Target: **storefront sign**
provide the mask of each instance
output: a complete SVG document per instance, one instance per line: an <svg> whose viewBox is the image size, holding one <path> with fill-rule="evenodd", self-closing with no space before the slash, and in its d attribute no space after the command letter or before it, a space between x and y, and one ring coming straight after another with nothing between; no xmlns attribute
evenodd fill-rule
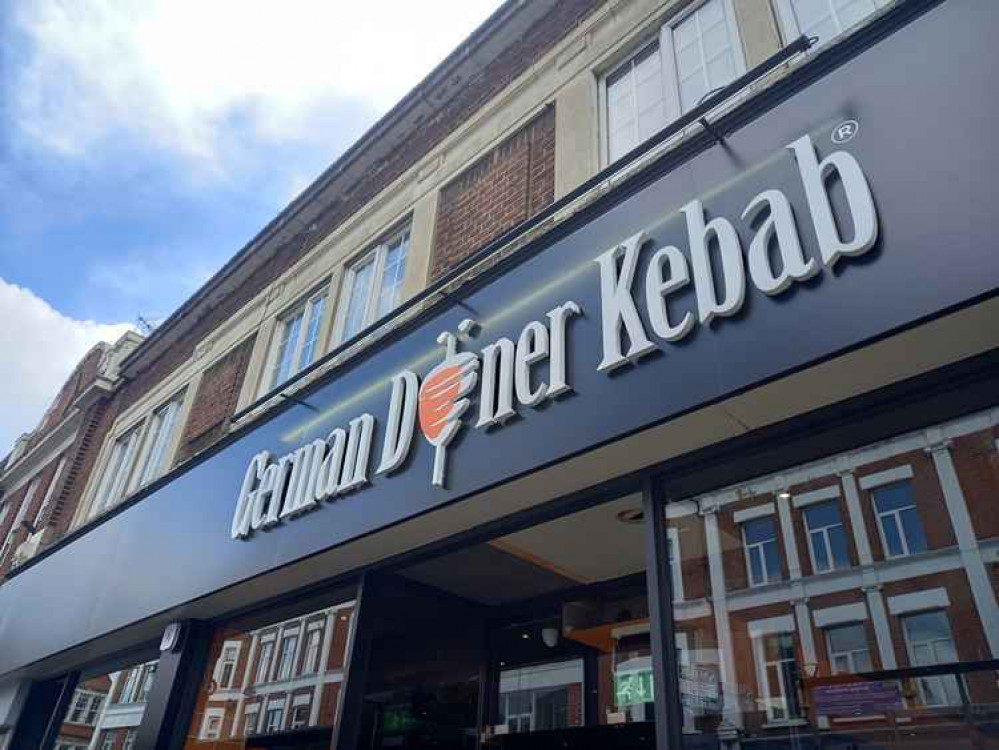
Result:
<svg viewBox="0 0 999 750"><path fill-rule="evenodd" d="M702 201L694 198L679 210L684 219L686 254L674 245L657 243L653 235L641 230L598 255L601 338L599 372L609 372L629 363L636 365L667 346L676 346L702 325L741 313L750 283L767 297L776 297L834 267L845 258L862 256L873 248L878 236L878 218L871 189L859 161L843 149L819 158L810 135L804 135L786 146L793 154L812 229L818 241L818 258L804 252L791 201L781 189L767 188L750 199L740 217L750 238L745 255L734 221L720 214L709 219ZM417 373L407 369L392 376L383 440L375 474L391 474L404 466L409 456L418 415L422 435L434 449L431 485L444 487L447 448L462 426L462 417L477 396L478 414L474 429L500 428L510 419L573 390L566 372L569 320L586 313L576 301L566 301L522 327L515 341L504 336L475 351L458 351L459 335L472 344L479 324L469 317L460 323L457 332L443 331L436 340L444 346L443 360L427 374L421 386ZM369 484L376 416L366 413L272 462L268 450L253 456L245 474L230 531L235 540L306 513ZM679 314L670 311L671 299L692 285L696 308ZM844 209L837 218L829 190L836 181L843 187ZM645 270L641 284L636 278L640 262ZM644 286L644 295L636 298L636 285ZM843 225L853 229L844 237Z"/></svg>
<svg viewBox="0 0 999 750"><path fill-rule="evenodd" d="M148 491L148 496L81 534L0 585L0 674L113 633L135 646L135 623L153 623L155 617L213 617L391 555L432 540L436 523L459 529L515 510L483 506L504 499L494 488L632 436L639 445L651 429L909 327L999 293L999 266L991 201L998 164L991 72L999 62L993 31L999 23L999 3L942 3L833 69L817 59L731 113L723 145L698 136L667 155L645 184L627 183L538 239L506 267L468 282L458 304L437 306L296 395L312 408L290 403ZM58 600L65 617L38 618L38 591ZM941 38L961 38L959 54L927 56ZM588 477L613 477L621 466L594 466ZM815 397L823 406L841 392L832 384ZM941 141L960 121L962 137ZM871 383L862 376L842 392ZM232 535L252 543L226 543Z"/></svg>
<svg viewBox="0 0 999 750"><path fill-rule="evenodd" d="M903 708L901 691L898 681L886 680L866 680L839 684L818 686L813 689L813 704L817 715L835 717L858 716L868 716L880 713L898 711Z"/></svg>

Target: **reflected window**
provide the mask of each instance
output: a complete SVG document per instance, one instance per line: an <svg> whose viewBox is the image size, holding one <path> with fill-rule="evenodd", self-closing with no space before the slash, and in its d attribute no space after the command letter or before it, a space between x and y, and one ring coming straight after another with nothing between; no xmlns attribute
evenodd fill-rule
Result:
<svg viewBox="0 0 999 750"><path fill-rule="evenodd" d="M500 724L505 724L510 733L515 733L559 729L581 725L583 720L583 662L577 659L502 671L500 675Z"/></svg>
<svg viewBox="0 0 999 750"><path fill-rule="evenodd" d="M93 750L123 750L134 743L134 729L141 722L146 708L144 701L155 680L157 661L153 660L145 663L135 664L114 672L82 676L69 703L66 713L61 717L54 748L89 748Z"/></svg>
<svg viewBox="0 0 999 750"><path fill-rule="evenodd" d="M782 580L780 555L777 538L777 526L773 515L744 522L742 528L750 586L757 586Z"/></svg>
<svg viewBox="0 0 999 750"><path fill-rule="evenodd" d="M846 533L842 520L838 503L834 499L804 508L804 517L808 535L808 545L814 572L819 573L850 567Z"/></svg>
<svg viewBox="0 0 999 750"><path fill-rule="evenodd" d="M292 612L276 622L260 615L250 616L247 621L220 627L212 638L208 666L199 693L203 697L192 716L185 746L187 750L206 750L246 746L232 740L309 728L311 738L326 748L331 741L340 690L345 676L345 666L350 645L349 628L353 602L342 602L306 612ZM311 669L300 671L297 665L311 658ZM311 643L317 644L311 657L302 651ZM323 644L321 636L329 625L329 643ZM309 640L312 632L320 633L320 641ZM306 625L305 636L300 635L303 621Z"/></svg>
<svg viewBox="0 0 999 750"><path fill-rule="evenodd" d="M926 538L917 510L911 482L904 481L871 490L878 518L879 528L886 558L899 557L925 551L928 547Z"/></svg>
<svg viewBox="0 0 999 750"><path fill-rule="evenodd" d="M239 642L227 642L224 646L222 655L220 658L217 670L219 688L224 689L233 687L234 682L236 675L236 668L240 650L240 646Z"/></svg>
<svg viewBox="0 0 999 750"><path fill-rule="evenodd" d="M959 660L949 621L944 611L933 611L902 617L909 657L913 666L929 666L940 664L955 663ZM960 705L961 699L957 679L954 675L919 677L916 681L922 703L928 707Z"/></svg>
<svg viewBox="0 0 999 750"><path fill-rule="evenodd" d="M313 674L317 671L319 662L323 623L316 623L309 626L306 636L305 651L303 660L302 675L309 675Z"/></svg>
<svg viewBox="0 0 999 750"><path fill-rule="evenodd" d="M272 639L261 642L260 649L260 655L257 668L255 682L258 684L262 684L268 681L274 649L274 641Z"/></svg>
<svg viewBox="0 0 999 750"><path fill-rule="evenodd" d="M264 715L264 732L269 733L274 733L279 731L283 728L284 711L283 704L277 703L270 703Z"/></svg>
<svg viewBox="0 0 999 750"><path fill-rule="evenodd" d="M799 673L795 651L794 635L790 633L775 633L763 635L753 640L760 672L761 696L768 718L772 721L784 721L800 716L800 702L798 694Z"/></svg>
<svg viewBox="0 0 999 750"><path fill-rule="evenodd" d="M862 673L872 671L873 667L865 626L859 622L826 629L826 636L832 674Z"/></svg>

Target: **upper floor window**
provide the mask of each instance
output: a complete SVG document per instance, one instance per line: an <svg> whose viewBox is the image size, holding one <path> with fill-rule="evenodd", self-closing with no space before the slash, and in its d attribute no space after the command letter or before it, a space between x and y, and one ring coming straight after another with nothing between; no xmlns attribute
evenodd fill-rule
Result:
<svg viewBox="0 0 999 750"><path fill-rule="evenodd" d="M277 672L277 680L284 680L289 679L292 675L294 663L294 659L298 642L298 635L287 635L282 639Z"/></svg>
<svg viewBox="0 0 999 750"><path fill-rule="evenodd" d="M261 643L261 650L256 673L255 684L261 684L268 680L274 648L274 640L269 640Z"/></svg>
<svg viewBox="0 0 999 750"><path fill-rule="evenodd" d="M145 456L139 486L145 486L163 474L168 466L171 445L180 421L179 417L185 394L183 390L153 412L147 434Z"/></svg>
<svg viewBox="0 0 999 750"><path fill-rule="evenodd" d="M308 630L306 637L302 671L303 675L315 674L318 670L322 637L322 627L321 623L317 623Z"/></svg>
<svg viewBox="0 0 999 750"><path fill-rule="evenodd" d="M94 514L110 509L123 499L126 491L128 479L135 461L139 442L140 425L137 425L115 440L97 491L97 495L94 504Z"/></svg>
<svg viewBox="0 0 999 750"><path fill-rule="evenodd" d="M750 586L756 586L781 580L782 576L776 524L772 515L743 522L742 527Z"/></svg>
<svg viewBox="0 0 999 750"><path fill-rule="evenodd" d="M862 21L878 9L886 5L891 0L778 0L777 5L781 22L786 38L793 39L802 34L817 37L819 45L824 44Z"/></svg>
<svg viewBox="0 0 999 750"><path fill-rule="evenodd" d="M804 517L808 535L808 545L814 572L819 573L849 567L846 532L841 518L838 503L834 499L804 508Z"/></svg>
<svg viewBox="0 0 999 750"><path fill-rule="evenodd" d="M710 91L726 86L745 71L745 65L731 0L708 0L661 28L658 37L608 76L605 83L608 158L613 162L700 103Z"/></svg>
<svg viewBox="0 0 999 750"><path fill-rule="evenodd" d="M133 750L136 736L136 732L133 730L128 730L125 737L124 741L122 745L122 750Z"/></svg>
<svg viewBox="0 0 999 750"><path fill-rule="evenodd" d="M91 692L77 691L75 699L67 722L74 724L82 724L92 726L96 724L97 720L103 700L103 695Z"/></svg>
<svg viewBox="0 0 999 750"><path fill-rule="evenodd" d="M941 610L910 615L902 618L907 648L911 665L916 667L952 663L959 661L958 655L947 614ZM936 706L959 705L961 701L961 692L955 675L936 675L916 678L920 696L925 706Z"/></svg>
<svg viewBox="0 0 999 750"><path fill-rule="evenodd" d="M872 672L873 668L865 627L861 622L828 628L826 634L830 663L833 674Z"/></svg>
<svg viewBox="0 0 999 750"><path fill-rule="evenodd" d="M801 705L799 689L800 678L795 650L795 639L793 633L770 633L753 640L759 672L761 697L766 708L768 720L778 722L796 718L801 715Z"/></svg>
<svg viewBox="0 0 999 750"><path fill-rule="evenodd" d="M283 728L284 714L284 710L283 705L273 703L268 706L265 716L264 732L269 733L274 733L279 731Z"/></svg>
<svg viewBox="0 0 999 750"><path fill-rule="evenodd" d="M301 302L279 318L271 354L270 367L270 375L266 382L268 388L276 387L312 363L316 358L321 346L321 332L327 301L328 291L325 287Z"/></svg>
<svg viewBox="0 0 999 750"><path fill-rule="evenodd" d="M217 668L217 682L219 688L224 689L233 687L236 674L236 669L240 648L239 642L226 642L219 660Z"/></svg>
<svg viewBox="0 0 999 750"><path fill-rule="evenodd" d="M410 233L408 227L392 235L383 243L354 263L347 270L343 284L344 296L340 304L339 341L347 340L390 312L397 306L401 298L410 241Z"/></svg>
<svg viewBox="0 0 999 750"><path fill-rule="evenodd" d="M873 499L878 518L880 534L886 558L898 557L925 551L928 547L923 527L918 515L911 483L904 481L872 489Z"/></svg>
<svg viewBox="0 0 999 750"><path fill-rule="evenodd" d="M16 535L33 500L38 488L40 477L36 476L31 480L23 497L17 512L6 535L4 543L0 550L0 565L3 565L13 547Z"/></svg>

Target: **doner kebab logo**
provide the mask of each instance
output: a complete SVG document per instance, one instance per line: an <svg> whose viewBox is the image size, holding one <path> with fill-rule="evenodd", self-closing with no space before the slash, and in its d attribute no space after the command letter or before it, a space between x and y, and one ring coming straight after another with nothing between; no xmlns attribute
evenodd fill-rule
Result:
<svg viewBox="0 0 999 750"><path fill-rule="evenodd" d="M445 346L445 359L426 375L419 390L418 409L420 427L426 439L435 449L432 485L443 486L446 461L446 449L461 427L461 417L471 404L466 396L475 388L478 378L479 359L473 352L457 352L457 337L449 332L443 332L437 341ZM459 332L465 334L474 328L475 322L465 319L459 326Z"/></svg>

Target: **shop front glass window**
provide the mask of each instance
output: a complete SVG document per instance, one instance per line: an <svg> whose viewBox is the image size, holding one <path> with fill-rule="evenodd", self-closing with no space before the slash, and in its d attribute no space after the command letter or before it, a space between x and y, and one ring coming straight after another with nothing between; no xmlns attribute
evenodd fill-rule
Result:
<svg viewBox="0 0 999 750"><path fill-rule="evenodd" d="M663 510L672 566L679 565L683 597L673 603L679 661L684 747L694 750L849 749L997 748L994 726L999 714L999 694L992 657L991 606L979 573L967 566L970 548L987 555L998 530L990 504L999 493L999 476L993 470L999 416L993 412L966 417L809 462L665 503ZM751 551L778 540L785 565L783 578L761 589L752 584L765 578L767 553ZM912 475L905 481L872 486L870 477ZM893 545L900 555L878 555L881 534ZM933 538L933 554L910 560L904 556L927 549L926 536ZM930 452L912 446L930 445L944 434L947 445ZM917 506L924 515L935 509L932 526L918 523ZM848 551L857 555L858 564L846 565Z"/></svg>
<svg viewBox="0 0 999 750"><path fill-rule="evenodd" d="M361 746L367 748L438 748L445 750L556 748L626 748L645 750L654 747L656 685L653 672L648 594L645 582L645 540L640 496L628 496L406 568L385 585L385 614L379 611L366 697Z"/></svg>
<svg viewBox="0 0 999 750"><path fill-rule="evenodd" d="M208 663L184 746L188 750L235 750L239 748L329 747L337 718L337 706L344 677L354 610L351 590L277 612L263 612L220 627L212 638ZM305 633L316 633L313 665L310 670L300 669L302 656L298 647Z"/></svg>
<svg viewBox="0 0 999 750"><path fill-rule="evenodd" d="M145 700L155 680L157 660L129 664L110 672L91 674L84 672L77 684L67 710L60 723L54 748L64 747L74 750L89 748L93 750L123 750L128 747L129 738L137 729L146 711Z"/></svg>

